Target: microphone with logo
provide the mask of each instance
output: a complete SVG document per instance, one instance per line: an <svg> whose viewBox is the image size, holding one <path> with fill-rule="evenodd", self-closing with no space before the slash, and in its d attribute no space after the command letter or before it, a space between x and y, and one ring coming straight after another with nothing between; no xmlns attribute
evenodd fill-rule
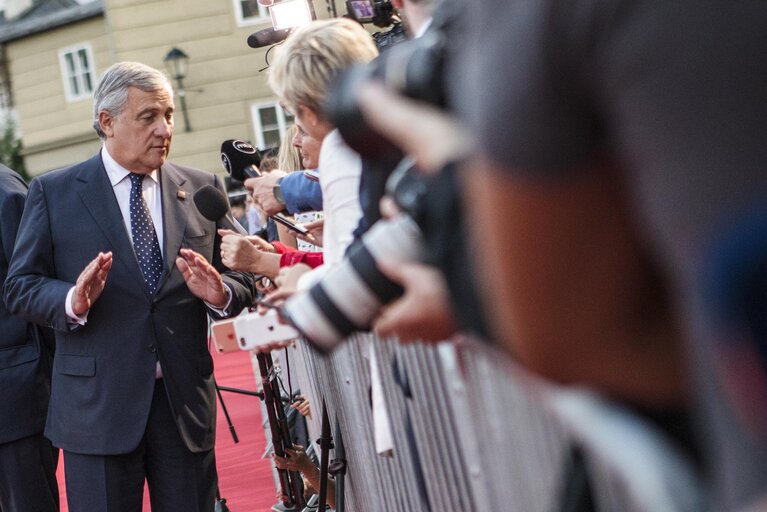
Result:
<svg viewBox="0 0 767 512"><path fill-rule="evenodd" d="M222 227L246 236L248 235L247 231L232 217L228 201L226 195L218 189L212 185L206 185L196 191L193 198L196 207L201 214L207 219L211 221L216 222Z"/></svg>
<svg viewBox="0 0 767 512"><path fill-rule="evenodd" d="M261 162L261 157L257 149L249 143L241 140L231 139L223 142L221 146L221 152L220 154L222 165L228 174L235 180L242 182L249 178L260 177L261 174L258 168Z"/></svg>

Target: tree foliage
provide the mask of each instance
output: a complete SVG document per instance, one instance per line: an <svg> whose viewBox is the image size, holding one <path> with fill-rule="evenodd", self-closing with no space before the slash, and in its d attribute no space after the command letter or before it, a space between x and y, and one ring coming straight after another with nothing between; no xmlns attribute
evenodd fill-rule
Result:
<svg viewBox="0 0 767 512"><path fill-rule="evenodd" d="M22 145L21 139L17 136L15 123L10 116L6 120L5 125L0 142L0 162L18 173L24 178L28 180L28 176L25 169L23 158L21 153Z"/></svg>

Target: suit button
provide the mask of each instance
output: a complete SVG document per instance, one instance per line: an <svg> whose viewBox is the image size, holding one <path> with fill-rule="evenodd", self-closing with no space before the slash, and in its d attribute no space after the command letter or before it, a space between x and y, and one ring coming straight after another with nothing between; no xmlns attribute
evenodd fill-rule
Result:
<svg viewBox="0 0 767 512"><path fill-rule="evenodd" d="M148 350L153 353L156 352L156 346L154 344L150 344L148 347Z"/></svg>

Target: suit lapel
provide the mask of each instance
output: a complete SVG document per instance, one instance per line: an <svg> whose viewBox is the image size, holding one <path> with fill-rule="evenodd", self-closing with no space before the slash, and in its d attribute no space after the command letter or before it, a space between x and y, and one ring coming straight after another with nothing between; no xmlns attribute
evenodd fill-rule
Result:
<svg viewBox="0 0 767 512"><path fill-rule="evenodd" d="M187 180L172 164L167 163L162 166L160 173L161 192L162 198L164 245L164 270L158 286L158 295L162 292L162 288L175 267L175 261L182 244L190 207L190 203L193 191L188 189Z"/></svg>
<svg viewBox="0 0 767 512"><path fill-rule="evenodd" d="M79 184L78 193L86 209L110 244L114 257L125 265L142 289L146 291L141 272L119 206L99 152L81 169L76 178Z"/></svg>

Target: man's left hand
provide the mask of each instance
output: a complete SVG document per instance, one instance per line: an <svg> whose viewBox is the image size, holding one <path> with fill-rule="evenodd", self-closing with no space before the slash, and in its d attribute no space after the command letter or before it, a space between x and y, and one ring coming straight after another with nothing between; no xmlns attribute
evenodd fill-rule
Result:
<svg viewBox="0 0 767 512"><path fill-rule="evenodd" d="M201 299L213 307L221 309L225 307L228 301L228 298L221 275L203 256L190 249L180 249L179 256L176 260L176 266L181 273L190 291L197 297Z"/></svg>

